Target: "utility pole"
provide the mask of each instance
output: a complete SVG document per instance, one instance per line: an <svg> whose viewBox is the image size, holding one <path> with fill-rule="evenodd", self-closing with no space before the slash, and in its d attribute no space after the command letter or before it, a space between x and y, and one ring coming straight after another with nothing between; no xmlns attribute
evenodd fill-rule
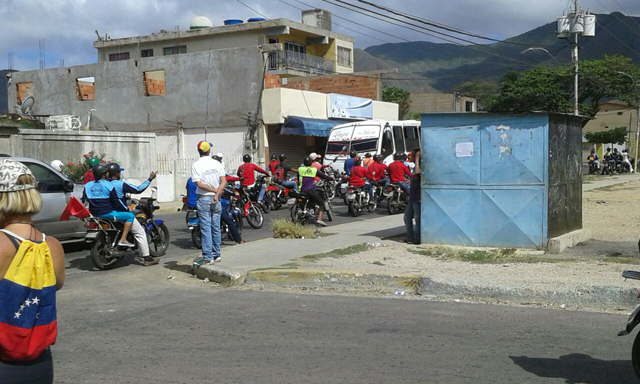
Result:
<svg viewBox="0 0 640 384"><path fill-rule="evenodd" d="M584 11L579 8L578 0L573 0L573 8L568 16L563 16L557 19L557 26L556 30L558 38L569 38L571 34L573 38L572 45L572 61L574 65L574 115L579 116L579 83L578 36L591 37L595 36L595 28L596 16Z"/></svg>

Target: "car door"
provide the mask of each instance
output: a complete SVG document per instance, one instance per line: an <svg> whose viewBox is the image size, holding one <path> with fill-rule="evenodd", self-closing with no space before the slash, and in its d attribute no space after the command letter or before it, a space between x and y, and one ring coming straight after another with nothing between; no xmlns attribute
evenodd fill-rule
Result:
<svg viewBox="0 0 640 384"><path fill-rule="evenodd" d="M84 229L83 222L75 218L73 218L68 221L60 221L59 219L69 200L72 194L68 190L69 181L61 176L44 164L33 162L26 160L21 160L31 171L38 182L38 190L41 196L43 203L41 211L38 214L34 215L32 219L37 228L46 234L57 237L61 240L82 236Z"/></svg>

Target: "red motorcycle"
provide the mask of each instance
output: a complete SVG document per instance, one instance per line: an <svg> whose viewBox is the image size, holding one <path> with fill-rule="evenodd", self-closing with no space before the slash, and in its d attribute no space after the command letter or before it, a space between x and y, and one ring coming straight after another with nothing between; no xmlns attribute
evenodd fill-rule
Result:
<svg viewBox="0 0 640 384"><path fill-rule="evenodd" d="M290 193L290 189L276 183L271 183L266 187L265 198L265 204L269 205L272 210L277 210L287 203L287 201L291 198Z"/></svg>

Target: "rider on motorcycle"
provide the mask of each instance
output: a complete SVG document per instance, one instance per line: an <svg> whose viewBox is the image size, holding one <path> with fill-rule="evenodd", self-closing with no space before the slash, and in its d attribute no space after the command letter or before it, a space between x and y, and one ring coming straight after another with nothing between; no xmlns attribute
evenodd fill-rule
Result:
<svg viewBox="0 0 640 384"><path fill-rule="evenodd" d="M329 176L313 167L311 158L307 156L303 161L303 166L298 168L299 183L300 185L300 191L310 199L316 203L318 207L318 216L317 225L325 227L328 225L322 220L325 202L320 195L314 188L314 178L317 176L326 180L333 180Z"/></svg>
<svg viewBox="0 0 640 384"><path fill-rule="evenodd" d="M107 173L107 167L101 164L97 164L92 168L94 180L85 184L82 199L83 202L89 202L89 210L93 216L119 222L123 222L123 230L118 246L128 247L132 247L135 245L128 242L126 238L133 225L134 220L134 214L128 211L126 212L116 211L116 208L121 204L114 186L106 179Z"/></svg>
<svg viewBox="0 0 640 384"><path fill-rule="evenodd" d="M243 164L238 168L237 173L241 180L241 187L252 188L255 184L255 172L259 172L269 177L269 173L257 165L252 163L251 162L251 157L248 153L243 156ZM264 201L264 197L266 189L266 184L263 184L259 192L258 201L262 204Z"/></svg>
<svg viewBox="0 0 640 384"><path fill-rule="evenodd" d="M351 168L350 185L361 188L368 192L369 196L369 201L373 204L373 189L371 184L365 182L365 178L373 179L373 176L369 170L361 165L362 163L361 158L356 158L354 167Z"/></svg>
<svg viewBox="0 0 640 384"><path fill-rule="evenodd" d="M611 151L611 148L607 148L607 150L604 156L604 160L608 163L612 163L612 169L615 170L616 168L616 160Z"/></svg>
<svg viewBox="0 0 640 384"><path fill-rule="evenodd" d="M141 193L148 188L150 184L155 178L157 173L154 171L151 172L148 179L140 185L136 186L128 182L121 180L121 173L122 169L118 163L111 163L107 165L107 178L113 186L117 194L120 205L114 206L114 210L118 212L130 212L126 202L126 193L135 194ZM150 256L149 248L146 233L144 229L138 220L133 220L131 231L132 232L141 254L144 260L142 265L147 266L158 264L159 260Z"/></svg>
<svg viewBox="0 0 640 384"><path fill-rule="evenodd" d="M377 184L382 186L382 190L384 191L390 182L389 178L385 174L389 168L383 162L383 156L380 154L375 154L374 157L374 163L371 164L368 169L373 177L373 179Z"/></svg>
<svg viewBox="0 0 640 384"><path fill-rule="evenodd" d="M345 161L344 166L344 170L349 176L351 173L351 169L354 165L355 164L355 160L357 157L357 152L353 149L352 149L349 154L350 158Z"/></svg>
<svg viewBox="0 0 640 384"><path fill-rule="evenodd" d="M279 162L275 154L270 156L269 170L271 173L271 175L274 175L276 170L276 168L279 163Z"/></svg>
<svg viewBox="0 0 640 384"><path fill-rule="evenodd" d="M394 161L388 166L388 170L390 177L390 182L399 185L400 187L405 193L407 196L409 193L409 187L407 184L405 177L411 178L411 173L408 167L404 163L402 159L403 157L403 153L395 153L394 156Z"/></svg>
<svg viewBox="0 0 640 384"><path fill-rule="evenodd" d="M287 164L287 157L284 153L279 156L279 162L275 170L273 178L275 182L280 184L286 188L298 190L298 186L296 182L292 180L287 180L288 172L292 171L298 171L294 169Z"/></svg>
<svg viewBox="0 0 640 384"><path fill-rule="evenodd" d="M630 158L628 154L628 150L627 149L623 149L622 152L622 160L628 167L631 173L635 172Z"/></svg>
<svg viewBox="0 0 640 384"><path fill-rule="evenodd" d="M594 149L593 148L587 158L588 161L590 162L594 162L596 166L597 169L600 169L600 164L598 155L596 154Z"/></svg>

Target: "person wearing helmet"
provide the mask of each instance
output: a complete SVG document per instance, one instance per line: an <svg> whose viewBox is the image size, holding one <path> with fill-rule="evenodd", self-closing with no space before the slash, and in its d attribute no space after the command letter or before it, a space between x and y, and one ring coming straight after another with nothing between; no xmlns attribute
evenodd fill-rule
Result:
<svg viewBox="0 0 640 384"><path fill-rule="evenodd" d="M248 153L243 156L243 164L239 167L237 173L241 180L241 186L247 188L252 188L255 184L255 172L261 173L267 176L269 176L268 172L255 164L251 163L251 157ZM266 184L263 184L261 189L259 192L258 201L263 204L264 201L264 197L266 190Z"/></svg>
<svg viewBox="0 0 640 384"><path fill-rule="evenodd" d="M203 264L210 264L221 261L221 235L220 224L222 208L219 198L224 191L227 181L223 164L210 157L211 143L204 141L200 141L197 145L197 150L201 158L192 165L192 181L196 183L197 187L196 189L197 199L196 205L201 228L202 242L202 256L194 259L193 266L199 266Z"/></svg>
<svg viewBox="0 0 640 384"><path fill-rule="evenodd" d="M84 181L84 185L91 181L95 180L94 177L93 170L92 172L93 167L101 163L99 159L95 157L90 157L87 161L90 167L88 171L86 171L83 177Z"/></svg>
<svg viewBox="0 0 640 384"><path fill-rule="evenodd" d="M298 168L298 176L300 188L300 192L307 196L317 204L318 208L318 214L317 225L325 227L328 225L321 219L323 218L324 206L325 202L320 195L314 188L314 180L316 176L326 180L332 180L329 176L312 166L312 159L308 156L303 159L303 166Z"/></svg>
<svg viewBox="0 0 640 384"><path fill-rule="evenodd" d="M296 182L292 180L287 179L289 171L297 172L297 169L294 169L290 166L288 164L286 155L282 154L279 158L279 162L277 166L273 177L273 181L280 184L286 188L298 190L298 186Z"/></svg>
<svg viewBox="0 0 640 384"><path fill-rule="evenodd" d="M389 185L390 181L386 174L388 169L387 165L383 164L383 157L380 153L373 156L374 162L370 165L368 169L373 178L377 185L381 185L384 192L385 188Z"/></svg>
<svg viewBox="0 0 640 384"><path fill-rule="evenodd" d="M92 169L94 180L85 184L82 199L83 202L89 201L89 210L93 216L110 220L124 223L121 237L118 245L125 247L132 247L135 245L128 242L126 238L133 225L135 215L131 212L119 212L114 209L120 205L117 193L114 186L107 180L107 167L102 164L96 164Z"/></svg>
<svg viewBox="0 0 640 384"><path fill-rule="evenodd" d="M349 176L351 173L351 169L354 165L355 164L355 160L357 157L357 152L353 149L352 149L349 154L350 158L345 161L344 166L344 170Z"/></svg>
<svg viewBox="0 0 640 384"><path fill-rule="evenodd" d="M371 153L366 153L363 160L362 164L365 168L369 168L370 165L373 164L374 161L372 157Z"/></svg>
<svg viewBox="0 0 640 384"><path fill-rule="evenodd" d="M372 185L366 182L365 179L373 179L373 176L369 170L362 165L362 161L360 158L356 158L354 168L353 166L351 170L350 183L352 186L359 187L368 192L369 196L369 202L373 202L373 190Z"/></svg>
<svg viewBox="0 0 640 384"><path fill-rule="evenodd" d="M56 171L61 172L62 172L62 167L65 165L59 160L53 160L50 165L52 165L50 166L56 170Z"/></svg>
<svg viewBox="0 0 640 384"><path fill-rule="evenodd" d="M118 212L130 212L126 200L126 194L138 194L143 192L155 178L157 173L154 171L151 172L148 179L140 185L136 186L128 182L121 180L121 173L122 169L118 163L111 163L107 165L107 179L114 187L118 196L119 204L113 209ZM158 264L159 259L150 256L149 247L146 232L138 220L134 220L132 226L131 231L138 246L140 253L144 260L142 265L147 266Z"/></svg>
<svg viewBox="0 0 640 384"><path fill-rule="evenodd" d="M275 174L276 168L276 167L279 163L277 156L275 154L270 156L269 171L270 171L272 176Z"/></svg>
<svg viewBox="0 0 640 384"><path fill-rule="evenodd" d="M404 192L408 195L409 193L409 187L406 181L406 177L411 178L411 172L408 167L404 164L403 159L403 153L396 153L394 156L394 161L388 166L388 170L390 177L390 182L399 185Z"/></svg>

